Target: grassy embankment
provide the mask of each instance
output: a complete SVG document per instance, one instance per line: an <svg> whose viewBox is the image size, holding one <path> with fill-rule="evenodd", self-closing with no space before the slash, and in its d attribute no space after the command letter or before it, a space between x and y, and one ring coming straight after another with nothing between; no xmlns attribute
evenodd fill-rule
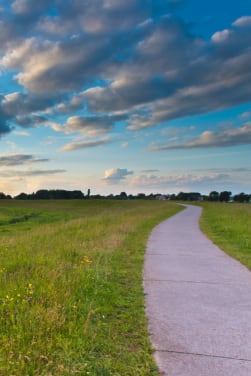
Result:
<svg viewBox="0 0 251 376"><path fill-rule="evenodd" d="M210 239L229 255L235 258L251 270L251 204L221 203L203 203L202 205L204 209L201 219L201 229L207 234Z"/></svg>
<svg viewBox="0 0 251 376"><path fill-rule="evenodd" d="M82 375L101 376L157 376L158 372L153 362L148 338L147 325L144 313L144 298L142 288L142 272L145 244L152 228L159 222L182 209L176 204L154 201L1 201L0 206L0 353L0 376Z"/></svg>

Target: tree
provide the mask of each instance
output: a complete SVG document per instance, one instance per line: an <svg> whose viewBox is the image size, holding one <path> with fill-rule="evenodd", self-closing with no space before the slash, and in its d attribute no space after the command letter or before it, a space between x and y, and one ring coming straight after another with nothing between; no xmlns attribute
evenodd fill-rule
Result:
<svg viewBox="0 0 251 376"><path fill-rule="evenodd" d="M228 191L224 191L220 193L219 197L219 201L222 202L229 202L231 197L232 192Z"/></svg>
<svg viewBox="0 0 251 376"><path fill-rule="evenodd" d="M249 202L250 198L250 196L249 195L242 192L242 193L235 195L233 198L234 201L237 202L243 203L246 202L246 203Z"/></svg>
<svg viewBox="0 0 251 376"><path fill-rule="evenodd" d="M209 195L209 201L219 201L219 192L215 191L211 191Z"/></svg>
<svg viewBox="0 0 251 376"><path fill-rule="evenodd" d="M127 195L126 192L121 192L119 196L120 199L122 199L126 200L127 199Z"/></svg>

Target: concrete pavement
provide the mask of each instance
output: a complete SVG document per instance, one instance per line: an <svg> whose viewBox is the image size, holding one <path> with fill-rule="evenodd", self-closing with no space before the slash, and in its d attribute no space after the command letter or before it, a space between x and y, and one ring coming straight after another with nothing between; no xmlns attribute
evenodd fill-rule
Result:
<svg viewBox="0 0 251 376"><path fill-rule="evenodd" d="M166 220L154 228L149 239L145 256L144 275L144 288L146 296L146 312L149 322L149 329L155 358L161 375L170 376L251 376L251 273L238 262L228 256L199 231L199 219L202 208L188 205L185 210Z"/></svg>

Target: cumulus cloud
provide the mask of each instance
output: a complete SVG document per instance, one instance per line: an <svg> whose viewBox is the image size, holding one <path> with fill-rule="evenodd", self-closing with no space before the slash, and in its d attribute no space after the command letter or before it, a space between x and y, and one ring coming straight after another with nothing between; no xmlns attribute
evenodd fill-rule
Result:
<svg viewBox="0 0 251 376"><path fill-rule="evenodd" d="M116 184L126 179L128 176L133 175L134 172L124 168L113 168L105 171L105 174L103 180L110 184Z"/></svg>
<svg viewBox="0 0 251 376"><path fill-rule="evenodd" d="M146 0L143 5L141 0L116 1L106 0L45 0L38 2L30 0L15 0L2 12L5 16L0 23L0 44L1 52L0 65L7 74L11 73L17 84L17 90L0 98L0 136L9 133L17 126L26 127L55 125L53 129L68 132L77 132L95 135L111 133L122 119L131 131L146 129L180 117L197 115L228 108L251 101L251 85L250 16L244 15L223 30L216 30L208 41L192 33L190 26L172 16L173 7L182 2L177 0ZM64 151L102 145L100 140L80 143L72 143L65 146ZM60 116L68 114L68 119L64 126L60 126Z"/></svg>
<svg viewBox="0 0 251 376"><path fill-rule="evenodd" d="M243 16L239 18L235 21L234 21L232 25L234 26L241 27L251 27L251 16Z"/></svg>
<svg viewBox="0 0 251 376"><path fill-rule="evenodd" d="M66 131L71 132L81 131L93 136L106 133L111 132L114 126L110 118L108 117L86 117L75 116L68 118L66 123L65 126Z"/></svg>
<svg viewBox="0 0 251 376"><path fill-rule="evenodd" d="M33 119L37 118L42 115L36 115L37 112L43 111L54 104L54 100L53 96L31 95L18 92L13 92L2 97L1 107L4 114L10 118L13 118L17 120L24 116L29 117L30 115Z"/></svg>
<svg viewBox="0 0 251 376"><path fill-rule="evenodd" d="M212 41L218 43L224 42L227 38L228 39L231 33L231 31L227 29L221 31L219 31L213 34L212 37Z"/></svg>
<svg viewBox="0 0 251 376"><path fill-rule="evenodd" d="M234 128L229 128L222 131L217 132L209 130L205 131L199 135L181 143L170 143L163 145L153 145L151 148L152 151L161 151L185 149L206 148L229 147L240 145L244 145L251 144L251 122L247 122L247 123L240 127Z"/></svg>

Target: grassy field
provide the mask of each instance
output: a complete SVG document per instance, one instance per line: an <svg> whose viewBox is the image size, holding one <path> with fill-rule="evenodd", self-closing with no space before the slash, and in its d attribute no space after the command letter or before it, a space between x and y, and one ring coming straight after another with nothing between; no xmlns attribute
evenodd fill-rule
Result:
<svg viewBox="0 0 251 376"><path fill-rule="evenodd" d="M21 201L10 200L0 202L0 330L0 376L37 376L80 375L103 376L157 376L158 372L153 362L144 311L144 297L142 287L142 269L146 242L152 228L158 223L181 209L175 203L154 201Z"/></svg>
<svg viewBox="0 0 251 376"><path fill-rule="evenodd" d="M204 209L201 219L201 228L208 236L211 240L219 246L227 253L238 260L248 268L251 270L251 204L223 203L203 203L202 205Z"/></svg>

